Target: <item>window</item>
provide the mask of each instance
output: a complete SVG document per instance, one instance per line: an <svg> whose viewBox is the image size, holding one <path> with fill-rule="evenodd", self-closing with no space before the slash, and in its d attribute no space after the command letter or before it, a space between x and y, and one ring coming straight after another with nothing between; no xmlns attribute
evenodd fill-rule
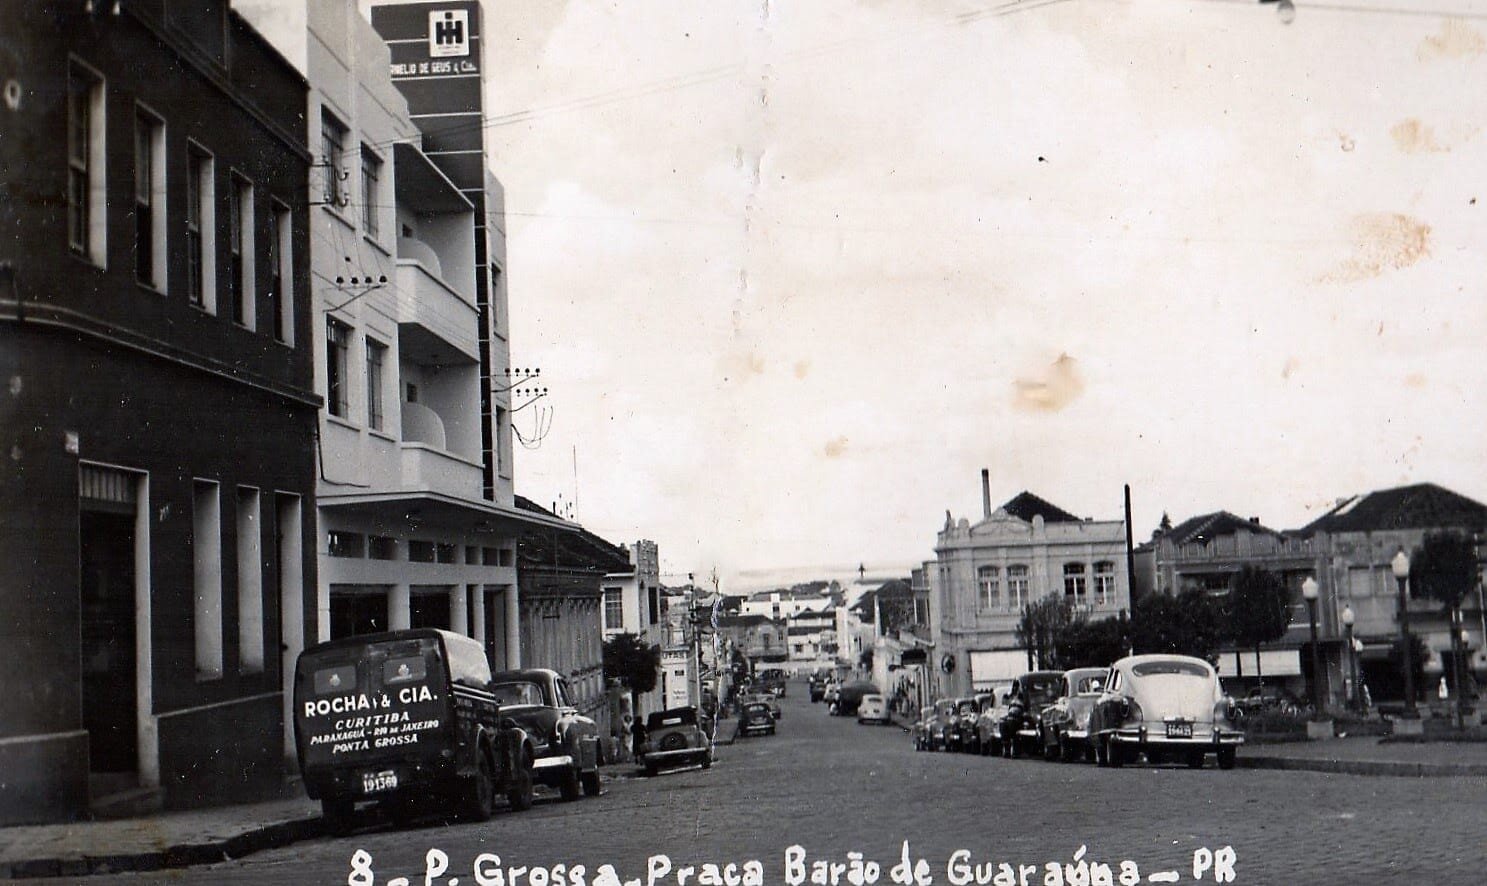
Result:
<svg viewBox="0 0 1487 886"><path fill-rule="evenodd" d="M255 300L253 290L254 269L253 254L253 192L251 184L239 176L234 175L229 196L229 283L230 291L229 306L233 321L250 329L254 329Z"/></svg>
<svg viewBox="0 0 1487 886"><path fill-rule="evenodd" d="M413 628L436 628L446 630L451 629L451 596L447 589L422 589L414 588L410 594L409 625Z"/></svg>
<svg viewBox="0 0 1487 886"><path fill-rule="evenodd" d="M375 239L379 233L378 217L380 210L380 193L378 185L382 161L366 146L362 146L361 153L362 195L363 205L362 220L365 235Z"/></svg>
<svg viewBox="0 0 1487 886"><path fill-rule="evenodd" d="M1020 610L1030 602L1029 573L1029 567L1024 564L1007 566L1007 607L1016 610Z"/></svg>
<svg viewBox="0 0 1487 886"><path fill-rule="evenodd" d="M293 314L291 221L289 210L281 204L275 203L272 211L267 249L267 262L270 275L270 283L267 296L270 301L276 340L291 346L294 342L293 327Z"/></svg>
<svg viewBox="0 0 1487 886"><path fill-rule="evenodd" d="M603 592L603 630L623 630L623 602L622 589L618 587L604 587Z"/></svg>
<svg viewBox="0 0 1487 886"><path fill-rule="evenodd" d="M494 409L495 415L495 439L493 447L493 451L496 473L503 477L507 475L507 467L509 460L505 450L510 419L508 410L497 405Z"/></svg>
<svg viewBox="0 0 1487 886"><path fill-rule="evenodd" d="M1085 563L1067 563L1063 565L1064 591L1067 603L1077 606L1085 605L1088 601L1086 570Z"/></svg>
<svg viewBox="0 0 1487 886"><path fill-rule="evenodd" d="M239 667L243 673L262 673L265 668L264 618L264 587L263 583L260 512L260 494L258 489L240 487L237 491L237 584L239 651Z"/></svg>
<svg viewBox="0 0 1487 886"><path fill-rule="evenodd" d="M214 200L213 161L210 155L194 144L188 149L186 221L187 235L188 293L191 303L210 311L215 311Z"/></svg>
<svg viewBox="0 0 1487 886"><path fill-rule="evenodd" d="M659 588L653 587L648 589L649 617L649 624L654 625L658 623L660 615Z"/></svg>
<svg viewBox="0 0 1487 886"><path fill-rule="evenodd" d="M371 559L389 561L397 559L397 542L395 538L384 536L371 536L368 540L368 554Z"/></svg>
<svg viewBox="0 0 1487 886"><path fill-rule="evenodd" d="M419 562L430 563L435 562L435 548L434 543L426 541L410 540L408 544L408 561L413 562Z"/></svg>
<svg viewBox="0 0 1487 886"><path fill-rule="evenodd" d="M136 280L162 292L166 290L166 260L164 127L160 120L141 108L137 108L135 120L135 172L134 183Z"/></svg>
<svg viewBox="0 0 1487 886"><path fill-rule="evenodd" d="M321 152L320 165L325 171L322 188L322 201L325 206L339 207L344 205L344 182L346 178L343 155L345 138L347 131L346 127L327 111L322 111L321 142Z"/></svg>
<svg viewBox="0 0 1487 886"><path fill-rule="evenodd" d="M457 562L457 545L450 543L438 543L436 547L436 562L446 564L452 564Z"/></svg>
<svg viewBox="0 0 1487 886"><path fill-rule="evenodd" d="M978 571L979 597L979 604L981 609L999 608L1001 604L1000 571L998 566L981 566Z"/></svg>
<svg viewBox="0 0 1487 886"><path fill-rule="evenodd" d="M68 128L67 162L68 166L67 193L69 246L73 252L100 266L104 264L105 244L105 181L104 90L101 76L73 60L69 65L67 102Z"/></svg>
<svg viewBox="0 0 1487 886"><path fill-rule="evenodd" d="M364 556L365 546L365 537L355 533L331 530L327 534L327 554L333 557L360 558Z"/></svg>
<svg viewBox="0 0 1487 886"><path fill-rule="evenodd" d="M1114 563L1110 561L1100 561L1095 564L1094 571L1095 606L1113 606L1116 601L1116 591Z"/></svg>
<svg viewBox="0 0 1487 886"><path fill-rule="evenodd" d="M197 680L214 679L223 677L223 619L220 498L218 483L198 480L193 486L193 532L192 536L195 660Z"/></svg>
<svg viewBox="0 0 1487 886"><path fill-rule="evenodd" d="M368 415L368 428L379 431L384 430L384 406L383 402L384 372L387 350L386 346L369 338L366 341L366 384Z"/></svg>
<svg viewBox="0 0 1487 886"><path fill-rule="evenodd" d="M344 418L348 410L348 371L349 327L335 319L327 317L327 350L326 355L327 387L326 392L328 409L331 415Z"/></svg>

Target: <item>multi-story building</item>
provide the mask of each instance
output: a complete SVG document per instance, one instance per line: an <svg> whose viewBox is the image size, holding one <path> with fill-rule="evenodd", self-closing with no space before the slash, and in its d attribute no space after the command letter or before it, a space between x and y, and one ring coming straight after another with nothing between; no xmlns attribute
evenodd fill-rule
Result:
<svg viewBox="0 0 1487 886"><path fill-rule="evenodd" d="M523 664L516 550L519 533L532 526L570 533L574 527L550 514L516 507L512 486L505 314L491 307L499 295L504 246L499 224L499 194L478 138L455 157L441 138L444 111L479 117L481 72L478 5L467 4L456 60L425 76L407 75L446 51L424 5L377 7L369 23L352 0L273 9L273 16L303 15L285 50L307 73L311 88L305 118L315 163L309 186L312 329L316 387L324 399L318 430L319 579L316 596L319 639L406 627L437 627L471 635L485 644L494 668Z"/></svg>
<svg viewBox="0 0 1487 886"><path fill-rule="evenodd" d="M1092 619L1113 617L1129 607L1129 587L1125 569L1125 521L1081 519L1026 491L993 511L987 477L983 472L983 519L973 525L967 519L953 520L948 513L937 539L931 605L935 646L944 692L962 695L1014 677L1027 666L1027 654L1017 641L1016 631L1024 607L1051 595L1058 595L1077 613Z"/></svg>
<svg viewBox="0 0 1487 886"><path fill-rule="evenodd" d="M817 608L803 607L785 618L789 648L789 658L794 672L808 672L819 667L834 666L838 650L837 619L837 605L827 596Z"/></svg>
<svg viewBox="0 0 1487 886"><path fill-rule="evenodd" d="M761 615L721 615L718 620L718 632L732 644L732 648L737 650L755 663L776 663L786 661L789 655L784 623Z"/></svg>
<svg viewBox="0 0 1487 886"><path fill-rule="evenodd" d="M115 0L93 3L58 0L6 5L4 55L10 83L0 116L0 369L7 388L0 406L0 436L9 464L0 485L0 604L5 610L1 659L11 687L0 732L0 823L79 817L110 795L141 796L175 807L241 797L282 782L287 673L314 616L314 521L316 409L311 356L315 344L304 195L311 160L302 129L306 80L222 0Z"/></svg>
<svg viewBox="0 0 1487 886"><path fill-rule="evenodd" d="M660 580L658 547L654 541L641 539L630 546L620 548L628 557L628 566L605 575L603 585L602 629L606 640L621 633L636 634L644 643L667 648L671 643L665 592ZM637 696L638 709L633 712L638 718L663 707L660 674L658 670L657 689Z"/></svg>

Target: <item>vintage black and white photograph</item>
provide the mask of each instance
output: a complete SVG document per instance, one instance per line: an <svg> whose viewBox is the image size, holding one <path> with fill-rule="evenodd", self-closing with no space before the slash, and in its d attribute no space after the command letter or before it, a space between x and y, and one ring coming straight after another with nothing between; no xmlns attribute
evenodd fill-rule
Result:
<svg viewBox="0 0 1487 886"><path fill-rule="evenodd" d="M0 879L37 882L401 886L1105 886L1157 883L1482 883L1487 857L1487 0L0 0Z"/></svg>

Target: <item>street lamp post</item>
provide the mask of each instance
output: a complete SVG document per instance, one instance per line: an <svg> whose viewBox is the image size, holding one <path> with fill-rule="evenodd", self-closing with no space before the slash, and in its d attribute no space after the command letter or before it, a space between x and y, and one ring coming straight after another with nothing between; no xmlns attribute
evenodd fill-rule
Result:
<svg viewBox="0 0 1487 886"><path fill-rule="evenodd" d="M1357 699L1359 692L1357 663L1354 645L1353 627L1355 622L1355 614L1349 605L1345 605L1339 616L1345 631L1346 647L1349 656L1348 665L1350 688L1346 701L1350 709L1358 709Z"/></svg>
<svg viewBox="0 0 1487 886"><path fill-rule="evenodd" d="M1302 584L1302 593L1308 607L1312 653L1312 704L1315 717L1320 717L1323 710L1321 691L1321 659L1318 640L1317 625L1317 601L1319 594L1319 585L1313 577L1308 576Z"/></svg>
<svg viewBox="0 0 1487 886"><path fill-rule="evenodd" d="M1411 638L1409 627L1409 617L1406 587L1410 570L1410 559L1401 547L1391 562L1391 569L1397 581L1401 647L1401 655L1405 696L1404 718L1417 720L1419 716L1415 698Z"/></svg>

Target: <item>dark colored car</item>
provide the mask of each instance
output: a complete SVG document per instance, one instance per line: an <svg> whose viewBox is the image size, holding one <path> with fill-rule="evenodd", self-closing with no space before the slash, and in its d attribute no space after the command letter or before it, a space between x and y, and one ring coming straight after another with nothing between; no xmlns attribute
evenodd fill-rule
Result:
<svg viewBox="0 0 1487 886"><path fill-rule="evenodd" d="M938 699L934 704L930 718L926 725L926 745L928 750L933 751L946 749L951 722L957 719L956 710L956 699L952 698Z"/></svg>
<svg viewBox="0 0 1487 886"><path fill-rule="evenodd" d="M534 773L539 783L558 789L564 800L576 800L582 794L597 796L601 790L598 725L594 720L579 713L573 704L567 682L556 671L534 668L502 672L494 675L491 686L503 717L508 717L525 730L535 743Z"/></svg>
<svg viewBox="0 0 1487 886"><path fill-rule="evenodd" d="M780 669L771 668L760 671L758 678L758 691L771 694L778 698L786 697L787 681L785 672Z"/></svg>
<svg viewBox="0 0 1487 886"><path fill-rule="evenodd" d="M1040 719L1044 755L1046 759L1070 762L1083 759L1094 762L1094 748L1090 728L1094 706L1100 695L1108 668L1081 668L1066 671L1061 681L1060 696L1043 710Z"/></svg>
<svg viewBox="0 0 1487 886"><path fill-rule="evenodd" d="M953 698L953 709L946 723L943 746L946 751L967 752L976 745L975 730L979 707L974 697Z"/></svg>
<svg viewBox="0 0 1487 886"><path fill-rule="evenodd" d="M689 706L655 712L649 715L646 722L646 737L641 747L639 761L648 776L654 776L660 768L679 765L699 764L705 769L711 767L713 760L713 745L696 708Z"/></svg>
<svg viewBox="0 0 1487 886"><path fill-rule="evenodd" d="M483 821L492 815L495 797L504 793L512 809L526 809L532 804L535 743L526 732L501 716L490 688L491 676L483 645L468 637L437 629L413 629L335 639L306 649L297 658L294 685L294 726L298 759L308 796L321 801L326 825L335 833L347 829L359 801L390 805L395 817L405 818L424 810L430 797L453 797L463 817Z"/></svg>
<svg viewBox="0 0 1487 886"><path fill-rule="evenodd" d="M821 669L813 673L808 680L808 688L810 701L814 703L822 701L825 695L827 686L832 680L833 676L830 670Z"/></svg>
<svg viewBox="0 0 1487 886"><path fill-rule="evenodd" d="M742 737L754 734L762 734L773 735L776 730L775 720L768 706L762 702L754 701L742 705L739 716L737 734Z"/></svg>
<svg viewBox="0 0 1487 886"><path fill-rule="evenodd" d="M870 694L879 694L880 690L872 683L868 681L851 681L842 685L832 706L830 713L841 716L854 716L863 696Z"/></svg>
<svg viewBox="0 0 1487 886"><path fill-rule="evenodd" d="M1012 682L1012 700L1006 716L1002 723L1002 743L1004 752L1013 757L1041 753L1040 718L1043 708L1052 703L1058 698L1062 681L1063 671L1034 671L1024 674Z"/></svg>

